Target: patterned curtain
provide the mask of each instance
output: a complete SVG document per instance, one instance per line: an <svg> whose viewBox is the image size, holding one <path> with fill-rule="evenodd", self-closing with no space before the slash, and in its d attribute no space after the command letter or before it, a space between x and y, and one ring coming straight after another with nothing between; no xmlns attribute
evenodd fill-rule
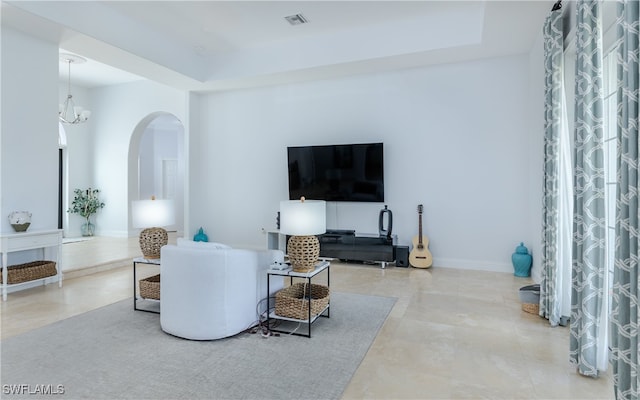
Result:
<svg viewBox="0 0 640 400"><path fill-rule="evenodd" d="M560 135L563 124L563 56L564 45L563 34L563 22L561 8L551 12L547 18L543 29L545 73L545 108L544 123L545 131L544 144L543 223L541 260L542 266L542 274L540 288L540 316L547 318L552 326L556 326L560 323L561 312L560 305L561 273L558 269L558 228L559 146Z"/></svg>
<svg viewBox="0 0 640 400"><path fill-rule="evenodd" d="M640 70L638 65L639 37L638 33L640 16L638 1L623 0L618 3L617 35L619 42L618 56L617 127L618 158L617 163L618 172L616 226L616 248L613 283L613 297L611 317L611 357L616 399L637 399L639 386L638 345L638 298L639 294L638 281L639 240L640 232L638 193L639 182L638 171L638 129L639 107L638 103Z"/></svg>
<svg viewBox="0 0 640 400"><path fill-rule="evenodd" d="M599 367L602 363L601 322L606 323L602 319L605 264L605 194L603 138L603 80L602 57L602 32L599 0L577 0L575 113L574 198L571 316L570 331L570 359L577 367L580 374L588 376L597 376Z"/></svg>

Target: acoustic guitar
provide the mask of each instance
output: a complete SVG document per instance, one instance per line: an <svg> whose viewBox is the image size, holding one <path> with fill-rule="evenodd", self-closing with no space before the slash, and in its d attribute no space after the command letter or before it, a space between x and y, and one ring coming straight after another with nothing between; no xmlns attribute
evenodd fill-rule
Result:
<svg viewBox="0 0 640 400"><path fill-rule="evenodd" d="M428 248L428 238L422 234L422 220L423 206L418 204L419 228L419 234L413 238L413 248L409 255L409 261L411 265L416 268L428 268L432 266L432 256Z"/></svg>

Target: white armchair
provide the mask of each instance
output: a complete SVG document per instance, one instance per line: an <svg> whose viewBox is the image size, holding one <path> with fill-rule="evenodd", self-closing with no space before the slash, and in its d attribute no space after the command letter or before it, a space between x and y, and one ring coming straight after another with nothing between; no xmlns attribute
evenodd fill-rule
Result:
<svg viewBox="0 0 640 400"><path fill-rule="evenodd" d="M283 261L284 254L278 250L257 251L230 248L211 243L180 241L178 246L168 245L163 247L161 253L161 280L160 301L161 311L160 318L163 331L176 336L196 340L207 340L223 338L239 333L258 323L259 315L267 306L266 271L269 265L276 261ZM283 279L272 279L270 283L271 297L283 287Z"/></svg>

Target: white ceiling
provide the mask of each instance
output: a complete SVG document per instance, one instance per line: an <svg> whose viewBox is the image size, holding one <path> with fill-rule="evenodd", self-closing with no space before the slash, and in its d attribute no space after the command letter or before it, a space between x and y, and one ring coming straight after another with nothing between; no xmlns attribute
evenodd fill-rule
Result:
<svg viewBox="0 0 640 400"><path fill-rule="evenodd" d="M57 43L62 51L78 54L90 59L86 64L72 65L72 83L88 87L113 84L148 78L182 89L200 91L220 90L316 79L516 54L529 52L554 1L506 1L66 1L2 1L2 23ZM308 24L291 26L283 17L301 12L308 20ZM61 63L61 79L67 80L67 67Z"/></svg>

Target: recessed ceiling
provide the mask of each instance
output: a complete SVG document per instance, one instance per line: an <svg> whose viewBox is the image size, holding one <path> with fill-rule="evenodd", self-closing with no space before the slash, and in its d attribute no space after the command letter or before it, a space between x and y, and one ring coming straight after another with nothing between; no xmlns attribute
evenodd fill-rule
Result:
<svg viewBox="0 0 640 400"><path fill-rule="evenodd" d="M61 49L87 57L87 63L72 69L73 82L88 87L149 79L187 90L203 91L229 89L337 76L517 54L529 52L554 1L515 1L78 1L68 2L46 1L11 1L2 3L2 23L58 43ZM284 17L302 13L309 23L291 26ZM66 71L60 76L66 79Z"/></svg>
<svg viewBox="0 0 640 400"><path fill-rule="evenodd" d="M145 80L145 78L91 59L86 58L86 62L81 64L72 63L71 68L71 76L73 85L87 88L91 88L132 82L136 81ZM59 72L61 80L67 81L69 73L68 67L66 63L60 62ZM60 49L60 53L72 53L64 49Z"/></svg>

